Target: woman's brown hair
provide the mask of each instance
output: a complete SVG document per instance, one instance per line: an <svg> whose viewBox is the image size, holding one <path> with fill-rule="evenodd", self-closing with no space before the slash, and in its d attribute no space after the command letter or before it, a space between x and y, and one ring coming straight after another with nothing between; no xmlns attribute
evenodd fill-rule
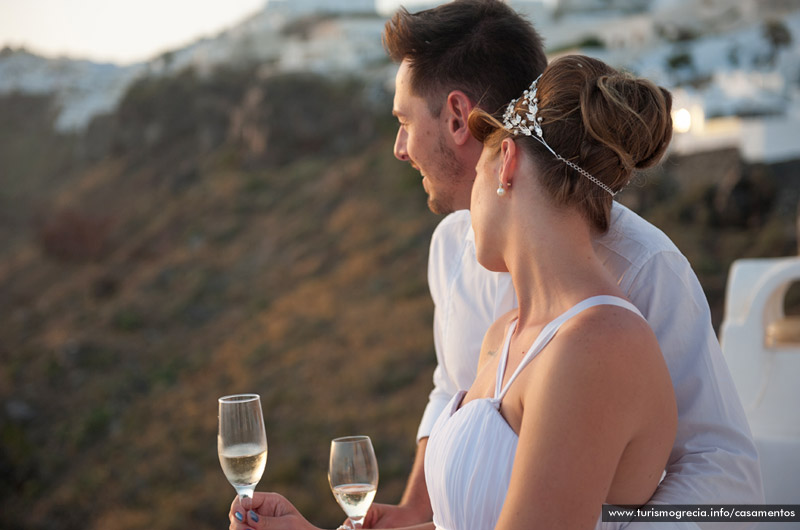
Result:
<svg viewBox="0 0 800 530"><path fill-rule="evenodd" d="M671 93L648 80L617 71L600 60L572 54L553 61L545 70L537 84L538 111L545 141L558 155L576 164L616 192L629 182L634 172L657 164L665 152L672 136ZM608 229L612 196L596 184L558 159L536 140L525 136L515 136L516 143L534 158L539 175L539 181L557 204L578 207L597 231L604 232ZM499 149L502 139L514 136L503 127L502 120L476 108L470 116L469 124L472 134L486 145ZM516 112L524 113L518 102Z"/></svg>

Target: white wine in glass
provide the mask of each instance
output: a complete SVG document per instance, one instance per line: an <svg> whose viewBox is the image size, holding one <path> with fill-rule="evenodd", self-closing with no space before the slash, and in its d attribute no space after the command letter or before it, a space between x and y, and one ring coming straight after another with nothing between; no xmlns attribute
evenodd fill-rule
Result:
<svg viewBox="0 0 800 530"><path fill-rule="evenodd" d="M218 453L222 469L228 480L233 486L240 497L252 497L255 487L263 475L267 458L267 442L259 394L240 394L221 397L218 401L219 409Z"/></svg>
<svg viewBox="0 0 800 530"><path fill-rule="evenodd" d="M334 439L331 444L328 479L334 496L355 527L360 528L376 494L378 483L378 470L377 461L369 436L351 436Z"/></svg>

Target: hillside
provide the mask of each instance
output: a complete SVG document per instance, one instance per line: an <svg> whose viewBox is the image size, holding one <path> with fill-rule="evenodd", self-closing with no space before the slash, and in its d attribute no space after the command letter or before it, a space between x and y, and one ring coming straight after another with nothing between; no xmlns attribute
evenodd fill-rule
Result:
<svg viewBox="0 0 800 530"><path fill-rule="evenodd" d="M11 237L4 237L0 267L2 389L1 528L133 528L222 527L233 492L220 472L215 446L217 396L252 390L261 393L272 452L262 487L286 490L317 520L340 516L324 478L330 438L358 431L374 435L381 462L383 498L398 495L406 465L413 453L413 431L428 390L433 360L430 326L432 311L425 283L426 245L436 218L427 212L416 174L390 158L392 136L351 84L332 85L315 78L293 77L260 82L245 74L225 85L226 74L205 82L186 76L134 87L117 114L103 119L109 152L95 161L31 154L42 145L37 128L2 153L13 173L3 173L3 209ZM51 154L80 152L80 138L59 138ZM266 151L260 152L246 141L248 128L263 132ZM257 110L245 108L256 92L264 95ZM28 101L30 109L42 109L41 101ZM3 101L10 108L19 108L21 101Z"/></svg>
<svg viewBox="0 0 800 530"><path fill-rule="evenodd" d="M243 68L201 77L190 72L133 84L115 113L97 117L84 134L50 133L56 112L47 96L6 95L0 102L0 263L0 437L0 528L224 529L233 492L221 472L216 454L216 397L250 390L261 394L270 449L266 473L258 489L282 491L316 524L333 528L344 518L327 487L326 470L330 438L358 432L372 436L380 466L379 502L397 502L413 457L415 429L430 389L434 358L431 336L432 307L425 281L428 241L438 218L427 211L418 173L390 156L395 131L388 99L352 80L331 81L307 74L267 77ZM734 151L669 161L623 194L623 200L666 229L691 260L709 294L718 324L727 267L734 258L795 253L796 164L750 167Z"/></svg>

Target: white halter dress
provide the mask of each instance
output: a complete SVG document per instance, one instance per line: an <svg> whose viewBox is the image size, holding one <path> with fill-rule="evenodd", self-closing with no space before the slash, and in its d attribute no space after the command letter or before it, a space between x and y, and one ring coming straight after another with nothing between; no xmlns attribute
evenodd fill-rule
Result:
<svg viewBox="0 0 800 530"><path fill-rule="evenodd" d="M510 340L517 323L513 321L509 326L497 372L494 397L474 399L459 408L466 391L456 394L437 420L428 441L425 458L425 475L433 513L433 522L438 530L487 530L495 528L508 490L519 435L513 431L499 411L502 399L519 374L536 355L546 346L565 322L586 309L599 305L613 305L622 307L642 316L636 307L626 300L612 296L605 295L588 298L577 304L544 327L505 386L501 389L508 357ZM598 527L604 526L598 520Z"/></svg>

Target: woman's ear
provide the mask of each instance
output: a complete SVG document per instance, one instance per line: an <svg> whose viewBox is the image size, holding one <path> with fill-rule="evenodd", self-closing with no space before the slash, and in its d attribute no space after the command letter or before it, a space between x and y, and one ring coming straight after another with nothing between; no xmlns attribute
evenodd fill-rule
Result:
<svg viewBox="0 0 800 530"><path fill-rule="evenodd" d="M448 131L457 145L463 145L472 137L468 127L468 121L469 115L474 106L469 97L463 91L455 90L449 93L446 100L446 106Z"/></svg>
<svg viewBox="0 0 800 530"><path fill-rule="evenodd" d="M513 178L518 164L518 152L515 141L511 138L506 138L502 140L501 147L501 155L500 172L499 176L501 185L507 189L511 187Z"/></svg>

